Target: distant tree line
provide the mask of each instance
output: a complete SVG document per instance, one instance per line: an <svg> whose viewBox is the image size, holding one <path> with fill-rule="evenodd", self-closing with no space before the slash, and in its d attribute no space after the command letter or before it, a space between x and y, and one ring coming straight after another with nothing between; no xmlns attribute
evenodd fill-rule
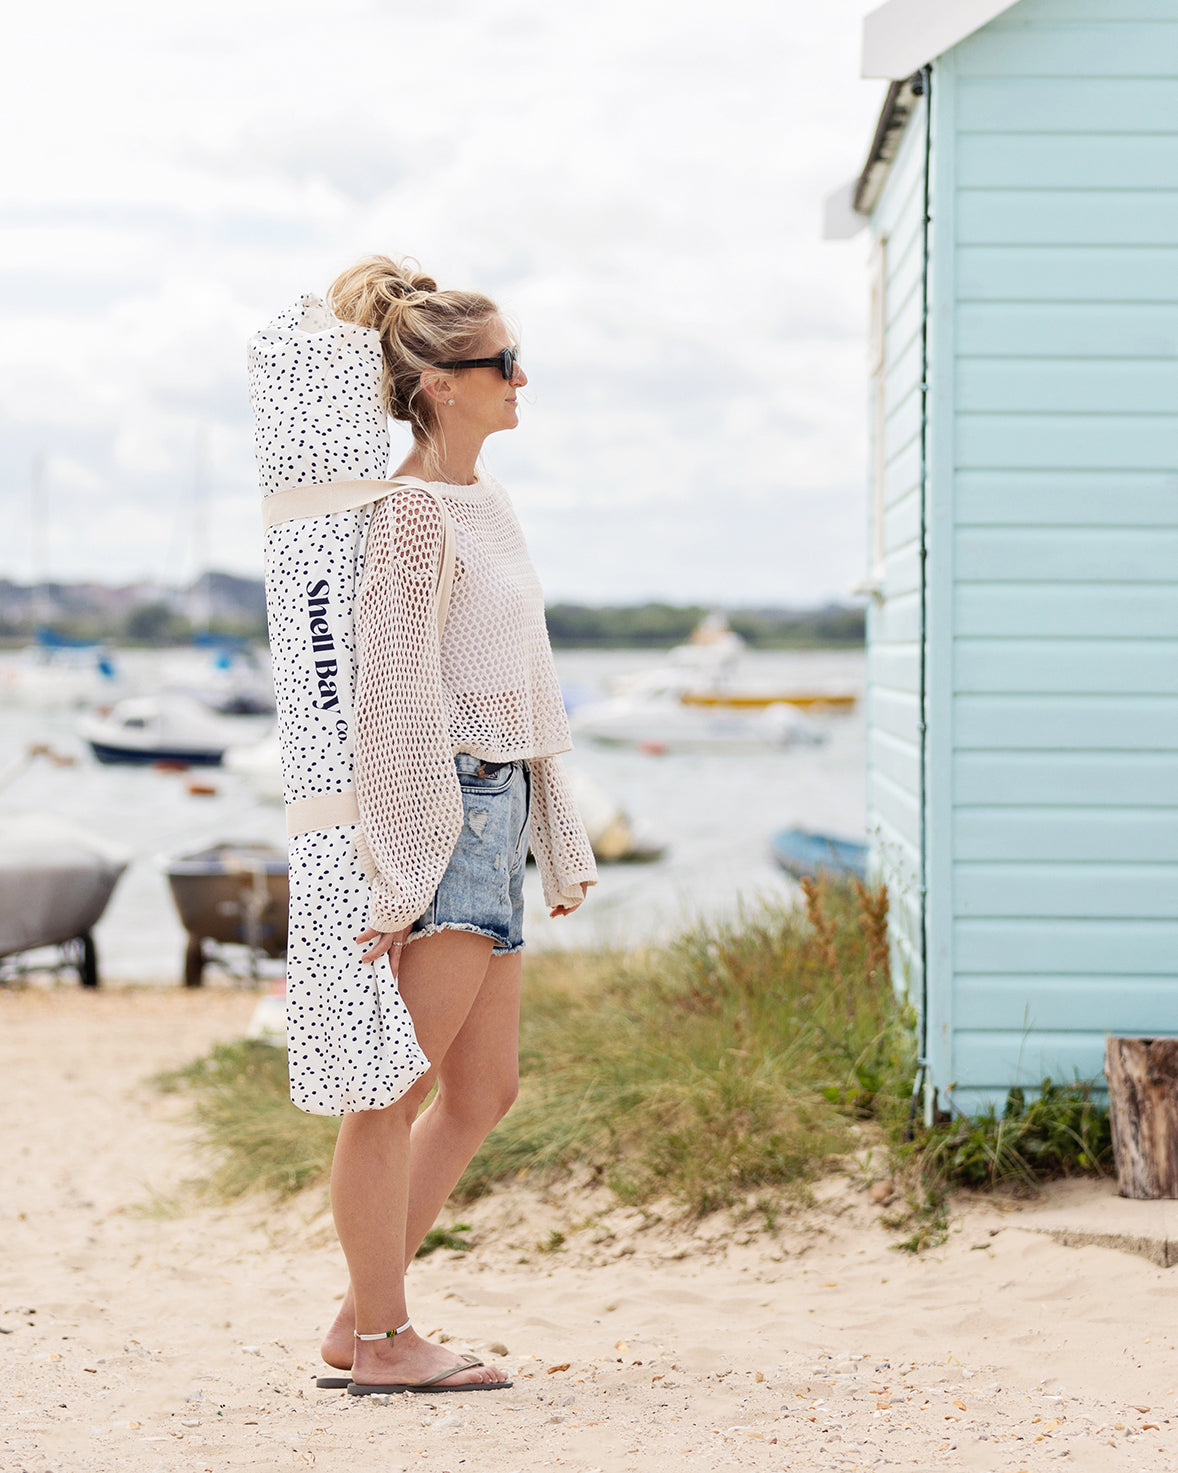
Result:
<svg viewBox="0 0 1178 1473"><path fill-rule="evenodd" d="M185 644L193 636L194 589L166 590L145 585L117 588L95 584L47 584L35 588L0 579L0 644L25 644L39 625L47 625L61 637L121 644L157 646ZM560 602L547 608L547 621L553 645L559 648L598 648L665 649L685 641L713 606L654 603L597 606ZM814 609L742 608L726 611L730 626L754 648L854 647L864 642L864 613L861 608L834 604ZM209 632L262 642L267 639L263 581L212 571L204 582L204 601L209 613Z"/></svg>
<svg viewBox="0 0 1178 1473"><path fill-rule="evenodd" d="M623 606L596 606L558 602L547 609L548 629L554 648L664 648L686 641L710 608L699 605L682 606L659 603ZM855 647L865 643L865 613L861 607L830 605L814 609L735 609L727 612L729 626L753 648L768 649L823 647Z"/></svg>

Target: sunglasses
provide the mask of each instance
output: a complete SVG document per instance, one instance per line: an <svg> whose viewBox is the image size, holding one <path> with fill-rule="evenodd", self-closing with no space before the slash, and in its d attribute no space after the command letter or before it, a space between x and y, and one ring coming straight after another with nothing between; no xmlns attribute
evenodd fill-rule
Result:
<svg viewBox="0 0 1178 1473"><path fill-rule="evenodd" d="M440 369L459 369L475 367L489 367L498 368L504 380L509 382L513 377L519 361L518 349L509 347L493 357L489 357L443 362L433 365Z"/></svg>

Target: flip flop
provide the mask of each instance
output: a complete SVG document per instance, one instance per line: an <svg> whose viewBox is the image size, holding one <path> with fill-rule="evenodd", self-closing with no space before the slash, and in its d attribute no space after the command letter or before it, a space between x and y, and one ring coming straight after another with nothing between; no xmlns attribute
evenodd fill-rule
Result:
<svg viewBox="0 0 1178 1473"><path fill-rule="evenodd" d="M394 1383L379 1385L359 1384L353 1381L346 1383L348 1395L359 1396L410 1393L423 1393L438 1394L454 1392L469 1392L503 1390L513 1386L513 1381L481 1382L466 1383L452 1386L443 1386L438 1383L462 1371L485 1365L478 1357L467 1354L460 1357L458 1363L422 1381L414 1383ZM321 1378L333 1382L338 1378Z"/></svg>
<svg viewBox="0 0 1178 1473"><path fill-rule="evenodd" d="M318 1389L346 1389L351 1383L351 1376L323 1376L317 1378L315 1384Z"/></svg>

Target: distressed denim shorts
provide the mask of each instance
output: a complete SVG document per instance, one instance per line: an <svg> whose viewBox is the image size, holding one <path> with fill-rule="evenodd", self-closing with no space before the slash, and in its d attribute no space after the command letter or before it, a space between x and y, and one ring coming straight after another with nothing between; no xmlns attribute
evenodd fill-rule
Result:
<svg viewBox="0 0 1178 1473"><path fill-rule="evenodd" d="M492 955L507 955L523 948L523 883L527 851L531 780L526 762L493 763L461 752L454 757L463 804L463 824L447 867L429 906L412 926L408 941L443 930L462 930L489 937L494 943Z"/></svg>

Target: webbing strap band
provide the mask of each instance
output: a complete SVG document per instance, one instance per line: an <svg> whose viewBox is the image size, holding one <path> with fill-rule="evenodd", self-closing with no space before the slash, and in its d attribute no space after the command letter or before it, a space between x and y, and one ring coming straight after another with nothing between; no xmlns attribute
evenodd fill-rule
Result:
<svg viewBox="0 0 1178 1473"><path fill-rule="evenodd" d="M267 529L287 521L342 514L376 502L402 486L412 485L425 490L425 483L413 478L406 477L398 480L351 480L290 487L267 495L262 499L263 526Z"/></svg>
<svg viewBox="0 0 1178 1473"><path fill-rule="evenodd" d="M456 560L456 538L452 519L441 498L422 481L412 476L389 481L357 480L291 487L262 497L263 526L268 529L289 521L310 519L325 515L338 515L375 503L394 491L409 486L422 490L436 502L442 519L442 540L436 586L439 642L445 629L453 586Z"/></svg>
<svg viewBox="0 0 1178 1473"><path fill-rule="evenodd" d="M288 837L295 837L307 833L358 823L360 819L357 795L353 788L340 793L319 795L292 801L286 804L286 820Z"/></svg>

